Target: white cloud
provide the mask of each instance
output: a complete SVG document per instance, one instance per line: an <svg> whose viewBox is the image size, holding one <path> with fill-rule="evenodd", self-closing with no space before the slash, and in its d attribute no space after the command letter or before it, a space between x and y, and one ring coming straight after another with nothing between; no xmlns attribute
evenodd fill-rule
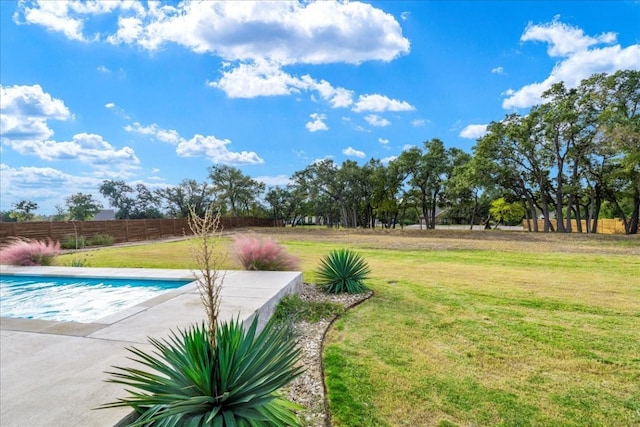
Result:
<svg viewBox="0 0 640 427"><path fill-rule="evenodd" d="M415 148L416 146L412 144L405 144L404 146L403 144L402 151L406 151L412 149L410 148Z"/></svg>
<svg viewBox="0 0 640 427"><path fill-rule="evenodd" d="M101 136L96 134L81 133L73 136L72 141L34 140L8 140L6 143L17 152L24 155L33 155L48 161L56 161L77 160L98 167L103 166L132 168L139 164L139 160L132 148L128 147L117 149L106 141Z"/></svg>
<svg viewBox="0 0 640 427"><path fill-rule="evenodd" d="M410 17L411 13L407 11L403 12L401 12L401 16L400 14L402 20L406 20Z"/></svg>
<svg viewBox="0 0 640 427"><path fill-rule="evenodd" d="M125 131L136 133L150 137L169 144L176 145L176 153L182 157L199 157L204 156L216 163L240 165L243 164L261 164L265 161L254 152L250 151L232 152L226 147L232 142L228 139L219 139L212 135L206 136L197 134L188 140L183 137L175 130L170 130L164 129L155 124L145 126L135 121L133 124L125 126Z"/></svg>
<svg viewBox="0 0 640 427"><path fill-rule="evenodd" d="M389 61L410 51L410 43L402 34L401 26L392 15L363 2L250 1L236 2L184 2L169 4L133 2L129 1L81 2L21 1L13 21L20 23L41 25L49 30L62 33L69 39L83 41L100 39L115 44L136 44L148 50L156 50L168 43L175 43L197 53L210 53L230 61L266 58L285 64L301 63L314 64L343 62L356 64L370 60ZM84 35L84 23L91 23L91 18L104 14L117 14L117 31L110 34Z"/></svg>
<svg viewBox="0 0 640 427"><path fill-rule="evenodd" d="M481 124L471 124L462 129L459 135L460 137L470 139L477 139L482 137L487 134L487 125Z"/></svg>
<svg viewBox="0 0 640 427"><path fill-rule="evenodd" d="M272 61L262 60L257 60L251 63L242 63L235 67L222 72L222 76L219 80L207 82L210 87L214 87L224 91L229 98L252 98L260 96L278 96L294 94L298 94L304 91L314 91L318 93L321 99L329 103L332 108L349 107L353 102L353 91L338 87L334 87L328 82L324 80L317 81L308 75L299 78L291 75L282 70L281 65Z"/></svg>
<svg viewBox="0 0 640 427"><path fill-rule="evenodd" d="M365 120L371 125L377 127L385 127L390 125L391 123L390 121L377 115L372 114L364 117Z"/></svg>
<svg viewBox="0 0 640 427"><path fill-rule="evenodd" d="M112 109L116 107L115 103L111 102L104 104L104 107L108 109Z"/></svg>
<svg viewBox="0 0 640 427"><path fill-rule="evenodd" d="M245 164L261 164L265 162L254 152L243 151L239 152L232 152L228 150L226 146L232 142L227 139L221 140L213 136L205 136L197 134L189 140L182 139L177 147L176 152L180 157L196 157L205 156L215 163L230 164L236 165Z"/></svg>
<svg viewBox="0 0 640 427"><path fill-rule="evenodd" d="M342 153L347 156L351 156L360 158L364 158L366 154L362 151L357 150L349 146L348 148L342 150Z"/></svg>
<svg viewBox="0 0 640 427"><path fill-rule="evenodd" d="M548 77L541 82L535 82L524 86L517 90L509 89L503 93L507 96L502 105L504 109L520 108L526 108L543 102L542 93L550 88L555 83L564 82L567 88L577 87L582 80L596 73L612 73L622 69L640 70L640 43L624 47L617 44L613 45L616 41L616 33L605 33L596 37L586 36L583 30L554 20L552 23L527 26L521 38L522 42L531 41L540 41L548 43L548 55L562 58L554 67ZM608 44L612 46L597 47L602 44Z"/></svg>
<svg viewBox="0 0 640 427"><path fill-rule="evenodd" d="M107 38L112 43L136 43L146 49L155 50L167 43L175 43L198 53L211 53L230 61L243 61L264 58L283 64L304 63L313 64L343 62L358 63L369 60L390 61L398 56L409 52L410 45L408 40L402 36L402 29L394 17L368 4L357 2L284 2L243 1L239 2L185 2L172 6L151 6L144 13L119 17L119 31Z"/></svg>
<svg viewBox="0 0 640 427"><path fill-rule="evenodd" d="M548 43L548 54L552 57L566 57L578 52L585 51L590 47L599 44L610 44L616 41L617 37L615 33L604 33L594 38L589 36L585 35L582 29L568 25L558 21L558 16L551 23L534 25L530 22L520 39L522 42L533 41L539 41Z"/></svg>
<svg viewBox="0 0 640 427"><path fill-rule="evenodd" d="M0 85L0 137L12 139L45 139L51 137L54 132L49 127L47 121L52 120L68 121L74 117L61 99L54 98L49 94L43 91L40 85L28 86L24 85L4 86Z"/></svg>
<svg viewBox="0 0 640 427"><path fill-rule="evenodd" d="M68 39L86 42L99 39L99 34L88 36L83 34L84 24L88 17L111 13L117 10L143 13L140 3L131 1L91 1L87 2L73 1L49 1L37 0L35 1L22 1L18 3L18 9L13 16L14 23L23 24L34 24L43 26L50 31L63 33Z"/></svg>
<svg viewBox="0 0 640 427"><path fill-rule="evenodd" d="M411 124L415 127L424 127L427 122L426 120L422 119L415 119L411 121Z"/></svg>
<svg viewBox="0 0 640 427"><path fill-rule="evenodd" d="M390 163L388 162L394 161L399 157L397 156L389 156L381 159L381 163L386 164Z"/></svg>
<svg viewBox="0 0 640 427"><path fill-rule="evenodd" d="M386 145L389 143L389 140L385 138L380 138L382 137L378 138L378 142L381 144Z"/></svg>
<svg viewBox="0 0 640 427"><path fill-rule="evenodd" d="M504 74L504 68L501 66L500 66L493 68L491 71L491 73L498 74Z"/></svg>
<svg viewBox="0 0 640 427"><path fill-rule="evenodd" d="M305 128L311 132L321 131L325 131L329 129L327 125L324 122L326 115L317 113L310 114L312 121L306 123Z"/></svg>
<svg viewBox="0 0 640 427"><path fill-rule="evenodd" d="M98 71L104 73L110 73L110 70L106 67L101 65L97 67L97 69Z"/></svg>
<svg viewBox="0 0 640 427"><path fill-rule="evenodd" d="M278 175L276 176L260 176L253 178L254 180L265 183L268 186L282 186L287 185L291 183L290 177L286 175Z"/></svg>
<svg viewBox="0 0 640 427"><path fill-rule="evenodd" d="M154 137L163 142L174 144L177 144L184 140L180 136L176 130L168 130L160 128L156 123L152 124L148 126L142 126L139 122L135 122L131 125L128 125L123 128L127 131Z"/></svg>
<svg viewBox="0 0 640 427"><path fill-rule="evenodd" d="M355 112L372 111L376 112L393 111L411 111L416 109L412 105L405 101L400 101L386 97L386 96L378 94L368 94L366 95L361 95L352 110Z"/></svg>
<svg viewBox="0 0 640 427"><path fill-rule="evenodd" d="M24 167L12 168L5 164L0 164L0 190L2 194L0 210L8 210L15 201L26 199L35 201L39 204L38 212L54 212L54 206L61 203L67 195L79 192L94 193L104 178L100 177L80 176L71 175L54 168L46 167Z"/></svg>

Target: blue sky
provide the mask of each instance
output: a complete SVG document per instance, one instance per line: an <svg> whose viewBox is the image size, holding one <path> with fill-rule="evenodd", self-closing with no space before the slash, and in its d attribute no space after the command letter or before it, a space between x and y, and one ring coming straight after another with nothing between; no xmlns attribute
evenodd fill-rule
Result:
<svg viewBox="0 0 640 427"><path fill-rule="evenodd" d="M470 151L487 124L511 112L524 113L540 100L540 94L557 80L573 86L593 73L640 68L640 1L452 1L320 2L235 2L41 1L20 1L0 1L0 82L1 86L0 161L0 210L11 209L13 203L25 199L39 203L39 214L51 214L71 193L90 193L102 201L97 189L104 179L123 180L153 189L177 184L185 178L207 181L207 167L216 164L230 164L269 186L285 184L290 176L318 159L331 158L339 164L348 159L363 163L374 157L387 163L408 146L418 146L432 138L441 138L447 146Z"/></svg>

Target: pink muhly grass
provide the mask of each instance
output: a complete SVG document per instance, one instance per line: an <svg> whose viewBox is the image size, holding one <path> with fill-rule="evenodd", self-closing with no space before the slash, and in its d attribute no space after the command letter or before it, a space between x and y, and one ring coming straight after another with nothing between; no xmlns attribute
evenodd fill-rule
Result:
<svg viewBox="0 0 640 427"><path fill-rule="evenodd" d="M274 271L295 271L299 269L299 262L298 258L288 253L286 249L276 241L266 238L258 238L242 235L234 238L235 242L234 247L234 254L245 270Z"/></svg>
<svg viewBox="0 0 640 427"><path fill-rule="evenodd" d="M47 241L42 241L27 239L21 239L19 238L12 241L8 244L0 248L0 264L4 264L20 266L43 266L51 265L54 258L60 251L60 242L54 242L50 239Z"/></svg>

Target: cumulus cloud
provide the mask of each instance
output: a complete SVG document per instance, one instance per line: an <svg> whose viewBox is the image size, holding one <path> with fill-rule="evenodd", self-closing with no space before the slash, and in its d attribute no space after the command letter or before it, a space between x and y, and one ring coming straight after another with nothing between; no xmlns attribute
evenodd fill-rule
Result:
<svg viewBox="0 0 640 427"><path fill-rule="evenodd" d="M459 135L460 137L470 139L477 139L482 137L487 134L487 125L483 124L472 124L468 125L462 129Z"/></svg>
<svg viewBox="0 0 640 427"><path fill-rule="evenodd" d="M500 66L493 68L491 71L491 73L498 74L504 74L504 68L501 66Z"/></svg>
<svg viewBox="0 0 640 427"><path fill-rule="evenodd" d="M342 150L342 153L347 156L351 156L360 158L364 158L366 154L362 151L357 150L349 146L348 148Z"/></svg>
<svg viewBox="0 0 640 427"><path fill-rule="evenodd" d="M47 161L76 160L95 166L120 164L130 167L139 164L139 160L132 148L128 147L117 149L103 139L100 135L85 133L81 133L73 136L72 141L34 140L29 140L25 139L17 140L9 140L5 143L17 152L24 155L33 155Z"/></svg>
<svg viewBox="0 0 640 427"><path fill-rule="evenodd" d="M411 124L415 127L424 127L427 122L426 120L422 119L415 119L411 121Z"/></svg>
<svg viewBox="0 0 640 427"><path fill-rule="evenodd" d="M313 120L306 123L305 127L309 132L324 131L329 130L328 126L324 122L325 118L326 120L326 115L317 113L314 113L309 116Z"/></svg>
<svg viewBox="0 0 640 427"><path fill-rule="evenodd" d="M381 144L386 145L389 143L389 140L385 138L380 138L382 137L378 138L378 142Z"/></svg>
<svg viewBox="0 0 640 427"><path fill-rule="evenodd" d="M390 125L391 123L390 121L377 115L372 114L364 117L364 118L371 126L380 127L385 127Z"/></svg>
<svg viewBox="0 0 640 427"><path fill-rule="evenodd" d="M387 164L393 161L397 160L398 156L389 156L381 159L381 163L383 164Z"/></svg>
<svg viewBox="0 0 640 427"><path fill-rule="evenodd" d="M261 164L265 161L254 152L245 151L237 152L228 151L227 145L232 142L227 139L219 139L213 136L205 136L197 134L189 140L181 140L176 149L176 153L182 157L199 157L203 156L209 158L212 162L217 163L237 165L248 164Z"/></svg>
<svg viewBox="0 0 640 427"><path fill-rule="evenodd" d="M410 51L410 43L402 34L402 28L393 16L368 4L360 2L253 1L233 2L181 2L176 4L148 3L124 1L98 2L68 2L31 1L20 2L13 20L19 23L41 25L49 30L61 33L70 39L84 41L100 39L115 44L136 44L147 50L156 50L171 42L198 53L210 53L231 61L241 61L268 58L283 64L303 63L312 64L343 62L355 64L370 60L389 61ZM84 34L85 24L97 15L117 14L117 30L91 35Z"/></svg>
<svg viewBox="0 0 640 427"><path fill-rule="evenodd" d="M262 182L268 186L283 186L287 185L291 183L290 177L286 175L278 175L276 176L260 176L253 178L257 181Z"/></svg>
<svg viewBox="0 0 640 427"><path fill-rule="evenodd" d="M180 135L176 130L169 130L161 128L157 124L143 125L138 122L123 127L126 131L143 135L169 144L176 145L176 153L182 157L206 157L216 163L239 165L246 164L261 164L265 161L254 152L250 151L232 152L226 147L232 142L228 139L219 139L212 135L206 136L197 134L188 140Z"/></svg>
<svg viewBox="0 0 640 427"><path fill-rule="evenodd" d="M368 94L366 95L361 95L352 109L355 112L371 111L375 112L396 111L411 111L415 110L415 107L405 101L401 101L389 98L383 95L377 94Z"/></svg>
<svg viewBox="0 0 640 427"><path fill-rule="evenodd" d="M216 81L207 82L208 86L220 89L230 98L252 98L262 96L278 96L294 94L298 94L304 91L317 93L321 99L329 103L332 108L349 107L353 102L353 91L339 87L335 87L325 80L317 80L308 75L296 77L285 72L277 62L264 60L257 60L251 63L243 63L235 67L222 72L222 77Z"/></svg>
<svg viewBox="0 0 640 427"><path fill-rule="evenodd" d="M71 175L57 169L49 167L23 167L13 168L5 164L0 164L0 190L2 197L0 201L2 210L7 210L11 208L11 203L21 199L34 200L39 204L39 211L46 210L53 212L55 204L60 204L62 200L70 194L79 192L94 193L104 178L100 177L82 176Z"/></svg>
<svg viewBox="0 0 640 427"><path fill-rule="evenodd" d="M24 85L4 86L0 85L0 137L11 139L45 139L51 137L54 132L48 126L48 120L66 121L74 118L62 100L54 98L43 90L39 84L30 86Z"/></svg>
<svg viewBox="0 0 640 427"><path fill-rule="evenodd" d="M504 109L521 108L526 108L543 102L542 93L550 88L554 84L562 81L569 88L578 86L582 80L596 73L612 73L616 71L625 69L640 70L640 44L634 44L626 47L616 44L616 34L609 32L594 37L586 35L582 29L555 20L550 23L535 25L529 24L521 37L521 42L543 42L548 44L547 54L551 57L556 57L560 58L547 78L541 82L535 82L524 86L517 90L510 89L505 92L506 98L502 103Z"/></svg>
<svg viewBox="0 0 640 427"><path fill-rule="evenodd" d="M112 109L116 107L115 103L111 102L104 104L104 107L108 109Z"/></svg>

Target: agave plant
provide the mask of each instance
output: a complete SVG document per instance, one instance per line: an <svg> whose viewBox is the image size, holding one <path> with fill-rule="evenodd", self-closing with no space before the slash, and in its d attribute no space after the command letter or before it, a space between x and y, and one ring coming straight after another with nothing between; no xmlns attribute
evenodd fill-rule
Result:
<svg viewBox="0 0 640 427"><path fill-rule="evenodd" d="M300 408L275 392L303 372L297 364L300 354L293 335L283 327L270 323L258 334L256 318L246 331L238 320L220 324L217 329L216 346L212 346L209 340L208 331L204 324L174 333L166 340L148 339L156 351L147 352L134 348L127 349L135 355L132 360L150 368L151 372L133 368L116 367L109 382L121 384L142 391L128 391L132 396L100 406L106 408L131 406L140 416L131 426L272 426L294 426L300 425L293 411Z"/></svg>
<svg viewBox="0 0 640 427"><path fill-rule="evenodd" d="M318 280L318 284L322 286L326 292L337 294L338 293L362 293L369 289L362 282L368 279L370 272L370 268L361 256L354 252L348 249L340 249L331 252L324 258L320 262L320 266L317 272Z"/></svg>

